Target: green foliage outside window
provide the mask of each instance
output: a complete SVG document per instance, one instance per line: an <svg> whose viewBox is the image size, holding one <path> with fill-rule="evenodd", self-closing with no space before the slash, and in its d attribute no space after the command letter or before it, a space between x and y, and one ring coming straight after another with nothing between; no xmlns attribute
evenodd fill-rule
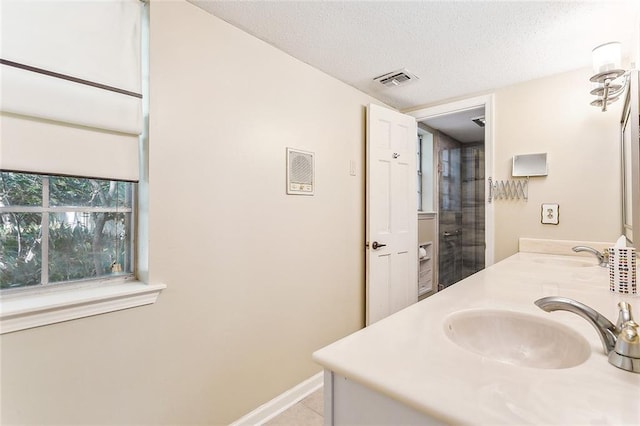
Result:
<svg viewBox="0 0 640 426"><path fill-rule="evenodd" d="M0 289L94 278L123 273L127 274L132 272L131 255L132 183L80 178L54 177L5 172L0 172ZM43 230L43 223L49 225ZM42 268L47 268L44 275Z"/></svg>

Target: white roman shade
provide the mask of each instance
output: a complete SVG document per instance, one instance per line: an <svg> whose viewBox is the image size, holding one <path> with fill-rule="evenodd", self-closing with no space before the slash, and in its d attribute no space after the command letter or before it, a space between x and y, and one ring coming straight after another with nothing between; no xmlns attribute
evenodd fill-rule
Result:
<svg viewBox="0 0 640 426"><path fill-rule="evenodd" d="M141 85L141 20L143 3L139 0L43 1L1 0L0 79L0 169L27 172L108 178L133 181L138 181L138 139L143 127Z"/></svg>

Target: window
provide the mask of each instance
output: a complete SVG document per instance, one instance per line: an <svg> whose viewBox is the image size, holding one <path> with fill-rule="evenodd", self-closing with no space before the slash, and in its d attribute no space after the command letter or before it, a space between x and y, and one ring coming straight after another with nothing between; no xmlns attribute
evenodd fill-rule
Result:
<svg viewBox="0 0 640 426"><path fill-rule="evenodd" d="M418 128L417 151L417 201L418 211L423 212L432 212L434 207L433 199L434 197L434 178L433 155L433 133L420 127Z"/></svg>
<svg viewBox="0 0 640 426"><path fill-rule="evenodd" d="M144 94L148 93L148 3L138 0L119 0L95 2L52 1L43 2L3 2L2 53L0 62L2 84L0 167L0 334L146 305L154 304L165 284L149 282L146 213L146 148L148 144L148 99ZM68 16L83 16L82 20L67 20ZM141 214L136 214L137 206L144 206Z"/></svg>
<svg viewBox="0 0 640 426"><path fill-rule="evenodd" d="M133 216L134 184L129 182L18 173L2 172L0 178L0 289L54 284L89 279L132 276L134 271L133 258L133 248L134 223Z"/></svg>

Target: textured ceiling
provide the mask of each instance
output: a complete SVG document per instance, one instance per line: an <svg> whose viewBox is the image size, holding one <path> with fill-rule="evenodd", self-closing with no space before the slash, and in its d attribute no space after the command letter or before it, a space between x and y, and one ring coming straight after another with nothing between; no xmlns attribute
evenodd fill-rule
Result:
<svg viewBox="0 0 640 426"><path fill-rule="evenodd" d="M189 0L195 5L326 73L401 110L494 89L516 83L584 67L591 67L591 48L613 40L623 42L623 54L628 55L633 45L632 37L639 24L640 1L438 1L231 1ZM374 82L372 78L404 67L417 75L419 80L402 87L386 88Z"/></svg>

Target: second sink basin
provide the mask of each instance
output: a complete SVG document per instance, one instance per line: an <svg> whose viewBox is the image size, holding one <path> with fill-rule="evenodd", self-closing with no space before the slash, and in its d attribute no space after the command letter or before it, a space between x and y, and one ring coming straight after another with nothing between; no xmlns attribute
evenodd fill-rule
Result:
<svg viewBox="0 0 640 426"><path fill-rule="evenodd" d="M576 366L587 360L591 351L586 339L573 330L557 322L518 312L499 310L469 310L454 313L445 318L444 333L455 343L461 347L484 357L506 363L527 367L549 369L558 369Z"/></svg>

